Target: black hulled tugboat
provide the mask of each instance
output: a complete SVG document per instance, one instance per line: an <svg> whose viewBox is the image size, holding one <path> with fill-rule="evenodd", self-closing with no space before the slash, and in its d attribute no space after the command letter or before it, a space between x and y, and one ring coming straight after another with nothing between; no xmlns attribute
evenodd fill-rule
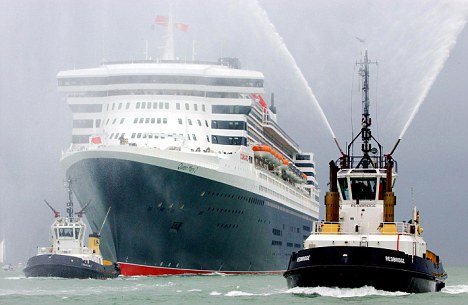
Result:
<svg viewBox="0 0 468 305"><path fill-rule="evenodd" d="M347 147L347 155L339 148L342 155L337 162L330 161L330 189L325 196L326 220L314 222L312 234L304 241L304 249L292 254L287 271L283 274L289 287L315 287L319 286L347 288L356 288L364 286L372 286L379 290L408 292L413 293L439 291L445 286L444 281L447 275L438 256L427 249L427 244L421 236L422 229L420 225L419 212L414 208L411 220L407 222L394 222L394 207L396 203L393 187L397 176L396 171L397 167L392 155L398 145L398 141L390 154L383 155L381 146L371 133L371 119L369 113L369 62L366 50L363 61L359 62L362 80L363 104L362 129ZM360 156L352 155L353 147L361 137L361 152ZM372 148L372 142L377 146Z"/></svg>
<svg viewBox="0 0 468 305"><path fill-rule="evenodd" d="M51 247L40 247L37 254L29 259L26 266L23 271L26 277L51 277L74 278L95 278L99 279L114 278L119 275L119 266L115 263L103 259L100 253L99 242L99 233L93 233L88 236L88 247L84 246L84 239L86 226L82 219L86 207L74 214L73 207L71 188L68 186L69 199L67 205L68 217L61 217L59 212L57 211L46 201L46 204L51 208L54 213L55 219L51 227Z"/></svg>

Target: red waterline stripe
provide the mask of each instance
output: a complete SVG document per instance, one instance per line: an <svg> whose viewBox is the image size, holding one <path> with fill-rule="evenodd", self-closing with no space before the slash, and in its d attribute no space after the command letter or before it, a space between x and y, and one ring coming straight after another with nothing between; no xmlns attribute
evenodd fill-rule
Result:
<svg viewBox="0 0 468 305"><path fill-rule="evenodd" d="M230 274L280 274L285 271L226 271L204 270L174 268L141 265L128 263L119 262L120 269L121 275L126 276L153 276L176 275L182 275L211 274L215 273Z"/></svg>

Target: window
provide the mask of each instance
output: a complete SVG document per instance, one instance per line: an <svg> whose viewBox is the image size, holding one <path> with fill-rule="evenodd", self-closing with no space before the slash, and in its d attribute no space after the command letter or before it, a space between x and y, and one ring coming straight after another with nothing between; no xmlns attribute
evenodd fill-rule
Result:
<svg viewBox="0 0 468 305"><path fill-rule="evenodd" d="M157 124L160 124L161 122L161 118L157 118Z"/></svg>
<svg viewBox="0 0 468 305"><path fill-rule="evenodd" d="M151 109L151 102L147 102L147 109Z"/></svg>
<svg viewBox="0 0 468 305"><path fill-rule="evenodd" d="M163 109L163 102L159 102L159 109Z"/></svg>
<svg viewBox="0 0 468 305"><path fill-rule="evenodd" d="M62 237L73 237L73 228L59 228L59 236Z"/></svg>
<svg viewBox="0 0 468 305"><path fill-rule="evenodd" d="M144 101L141 105L142 110L143 109L146 109L146 104Z"/></svg>
<svg viewBox="0 0 468 305"><path fill-rule="evenodd" d="M151 118L151 123L154 124L155 122L155 118Z"/></svg>
<svg viewBox="0 0 468 305"><path fill-rule="evenodd" d="M375 199L376 191L376 178L351 178L351 189L352 197L355 201L357 199L368 200L373 200Z"/></svg>
<svg viewBox="0 0 468 305"><path fill-rule="evenodd" d="M176 103L176 109L179 110L180 110L180 103Z"/></svg>
<svg viewBox="0 0 468 305"><path fill-rule="evenodd" d="M197 104L194 104L194 110L197 111L198 111L198 109Z"/></svg>
<svg viewBox="0 0 468 305"><path fill-rule="evenodd" d="M136 134L134 133L132 133L131 137L132 139L135 138Z"/></svg>
<svg viewBox="0 0 468 305"><path fill-rule="evenodd" d="M218 135L216 136L215 136L213 134L212 139L212 143L226 145L242 145L247 146L247 139L244 137L223 136Z"/></svg>
<svg viewBox="0 0 468 305"><path fill-rule="evenodd" d="M157 102L153 102L153 109L157 109Z"/></svg>
<svg viewBox="0 0 468 305"><path fill-rule="evenodd" d="M112 110L116 109L115 108L115 103L113 103L112 106Z"/></svg>
<svg viewBox="0 0 468 305"><path fill-rule="evenodd" d="M144 122L144 118L140 118L139 121L140 124Z"/></svg>
<svg viewBox="0 0 468 305"><path fill-rule="evenodd" d="M301 155L299 154L295 156L296 160L310 160L310 155Z"/></svg>
<svg viewBox="0 0 468 305"><path fill-rule="evenodd" d="M93 120L90 120L83 119L79 120L73 120L73 128L93 128Z"/></svg>
<svg viewBox="0 0 468 305"><path fill-rule="evenodd" d="M113 126L114 125L117 119L115 117L112 122Z"/></svg>
<svg viewBox="0 0 468 305"><path fill-rule="evenodd" d="M212 108L212 112L216 114L249 114L251 110L251 106L228 105L213 105Z"/></svg>
<svg viewBox="0 0 468 305"><path fill-rule="evenodd" d="M147 124L150 122L150 118L146 118L145 121L146 125Z"/></svg>
<svg viewBox="0 0 468 305"><path fill-rule="evenodd" d="M137 136L138 139L141 138L141 133L138 133Z"/></svg>
<svg viewBox="0 0 468 305"><path fill-rule="evenodd" d="M123 124L125 120L125 118L121 118L120 123L121 124Z"/></svg>
<svg viewBox="0 0 468 305"><path fill-rule="evenodd" d="M196 135L194 134L192 134L192 137L194 141L197 141Z"/></svg>
<svg viewBox="0 0 468 305"><path fill-rule="evenodd" d="M311 163L296 163L294 164L298 167L309 167L314 168L314 165Z"/></svg>
<svg viewBox="0 0 468 305"><path fill-rule="evenodd" d="M138 123L138 118L135 118L134 120L134 124Z"/></svg>
<svg viewBox="0 0 468 305"><path fill-rule="evenodd" d="M243 130L247 130L247 125L245 121L220 121L212 120L211 123L211 128L214 129L224 129Z"/></svg>
<svg viewBox="0 0 468 305"><path fill-rule="evenodd" d="M202 111L205 112L205 104L202 104Z"/></svg>
<svg viewBox="0 0 468 305"><path fill-rule="evenodd" d="M167 118L163 118L163 124L167 124Z"/></svg>
<svg viewBox="0 0 468 305"><path fill-rule="evenodd" d="M102 104L74 104L70 105L70 110L71 108L72 113L98 113L102 111ZM107 111L109 106L110 105L107 105Z"/></svg>
<svg viewBox="0 0 468 305"><path fill-rule="evenodd" d="M201 121L198 119L197 121L199 126L202 126Z"/></svg>
<svg viewBox="0 0 468 305"><path fill-rule="evenodd" d="M136 109L140 109L140 104L142 103L138 102L137 101L136 108Z"/></svg>
<svg viewBox="0 0 468 305"><path fill-rule="evenodd" d="M179 118L178 121L179 124L182 124L183 123L181 118Z"/></svg>
<svg viewBox="0 0 468 305"><path fill-rule="evenodd" d="M192 125L192 123L191 119L189 119L187 120L189 125Z"/></svg>
<svg viewBox="0 0 468 305"><path fill-rule="evenodd" d="M130 106L130 104L128 101L126 104L126 109L128 110Z"/></svg>
<svg viewBox="0 0 468 305"><path fill-rule="evenodd" d="M122 103L119 103L118 108L118 110L121 110L122 106Z"/></svg>
<svg viewBox="0 0 468 305"><path fill-rule="evenodd" d="M165 104L165 109L169 109L169 104L167 101Z"/></svg>
<svg viewBox="0 0 468 305"><path fill-rule="evenodd" d="M100 119L96 119L95 124L96 124L96 128L99 128L101 123L101 120Z"/></svg>

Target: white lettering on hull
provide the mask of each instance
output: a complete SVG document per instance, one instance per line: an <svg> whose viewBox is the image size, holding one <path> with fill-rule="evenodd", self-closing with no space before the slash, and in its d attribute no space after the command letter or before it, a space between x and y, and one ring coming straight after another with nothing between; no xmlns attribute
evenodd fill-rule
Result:
<svg viewBox="0 0 468 305"><path fill-rule="evenodd" d="M405 263L404 258L401 258L389 256L385 256L385 260L388 262L400 263L404 264Z"/></svg>
<svg viewBox="0 0 468 305"><path fill-rule="evenodd" d="M310 257L310 255L306 255L308 256L303 256L297 257L296 262L309 261Z"/></svg>

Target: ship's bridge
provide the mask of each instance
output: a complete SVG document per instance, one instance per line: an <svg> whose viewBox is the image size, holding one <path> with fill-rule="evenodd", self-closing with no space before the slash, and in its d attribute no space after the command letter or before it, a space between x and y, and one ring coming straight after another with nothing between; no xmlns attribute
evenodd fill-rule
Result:
<svg viewBox="0 0 468 305"><path fill-rule="evenodd" d="M353 169L343 169L339 171L337 175L338 179L338 186L341 200L359 204L359 201L368 200L383 200L386 184L386 168L369 169L355 168ZM396 172L392 174L392 186L395 184Z"/></svg>

